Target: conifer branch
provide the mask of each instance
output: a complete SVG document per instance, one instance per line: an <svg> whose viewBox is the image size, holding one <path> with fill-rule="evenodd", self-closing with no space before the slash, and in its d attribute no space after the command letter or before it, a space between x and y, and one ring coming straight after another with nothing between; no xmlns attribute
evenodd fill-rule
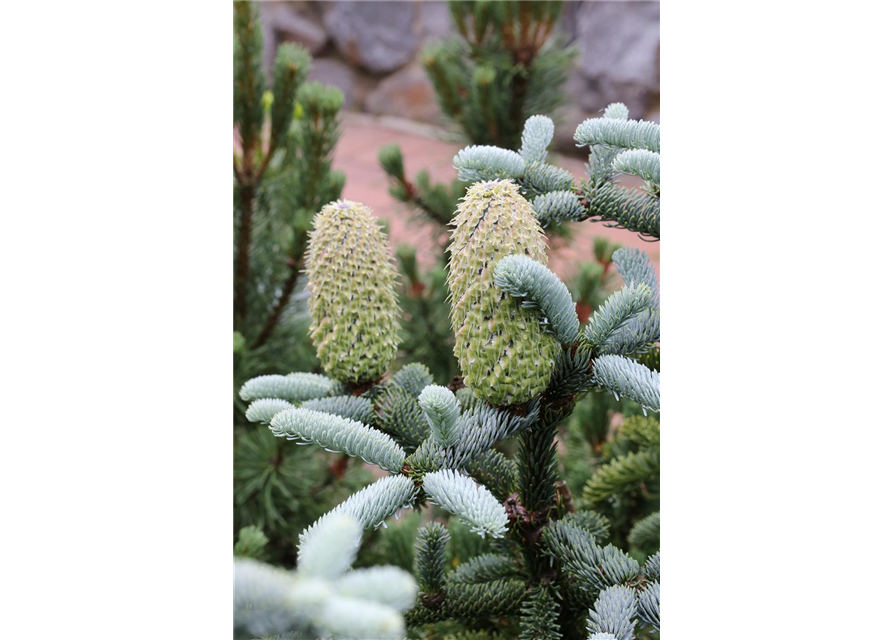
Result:
<svg viewBox="0 0 893 640"><path fill-rule="evenodd" d="M568 514L562 518L562 521L578 526L588 532L597 544L607 539L610 531L610 522L607 517L600 513L594 511L582 510L575 513Z"/></svg>
<svg viewBox="0 0 893 640"><path fill-rule="evenodd" d="M548 147L552 140L555 128L551 119L543 115L534 115L526 120L522 133L522 143L520 154L526 163L545 162Z"/></svg>
<svg viewBox="0 0 893 640"><path fill-rule="evenodd" d="M394 384L401 387L414 397L418 397L422 390L429 385L432 385L434 381L429 369L424 364L418 363L411 363L406 365L394 374L392 381Z"/></svg>
<svg viewBox="0 0 893 640"><path fill-rule="evenodd" d="M526 594L526 588L523 580L513 579L504 579L484 583L468 584L451 582L447 584L447 602L451 616L461 619L473 619L483 616L498 616L511 615L518 612Z"/></svg>
<svg viewBox="0 0 893 640"><path fill-rule="evenodd" d="M545 228L551 225L559 225L565 222L574 222L584 220L587 214L585 209L580 203L580 198L575 192L569 190L565 191L553 191L536 196L532 203L538 222Z"/></svg>
<svg viewBox="0 0 893 640"><path fill-rule="evenodd" d="M408 610L414 604L418 588L414 579L404 570L391 566L381 566L354 570L340 578L335 584L335 589L340 596L363 601L376 602L402 612Z"/></svg>
<svg viewBox="0 0 893 640"><path fill-rule="evenodd" d="M405 638L405 628L401 612L412 606L417 586L410 575L392 566L348 572L358 547L361 528L355 519L341 515L328 518L301 544L305 554L300 559L297 573L272 567L250 559L237 558L234 562L234 637L238 640L272 635L353 638Z"/></svg>
<svg viewBox="0 0 893 640"><path fill-rule="evenodd" d="M573 349L566 349L557 358L546 396L554 398L565 398L574 396L591 388L594 384L591 363L592 353L584 343Z"/></svg>
<svg viewBox="0 0 893 640"><path fill-rule="evenodd" d="M331 414L369 425L373 424L375 416L372 404L367 398L349 395L312 399L302 403L300 408Z"/></svg>
<svg viewBox="0 0 893 640"><path fill-rule="evenodd" d="M457 444L460 436L458 422L460 410L458 401L451 391L447 388L435 385L429 385L424 388L419 396L419 403L423 410L433 436L442 447L449 447Z"/></svg>
<svg viewBox="0 0 893 640"><path fill-rule="evenodd" d="M457 515L471 525L472 529L483 537L488 534L499 539L506 533L508 519L502 504L484 487L478 485L470 478L450 469L444 469L433 473L429 473L424 476L424 490L429 499L453 514Z"/></svg>
<svg viewBox="0 0 893 640"><path fill-rule="evenodd" d="M611 391L617 397L626 397L642 405L644 410L660 411L660 373L652 371L645 366L639 363L624 357L613 355L603 355L593 360L593 371L596 383L600 386Z"/></svg>
<svg viewBox="0 0 893 640"><path fill-rule="evenodd" d="M489 449L465 464L465 470L480 483L487 487L497 498L503 501L511 494L517 490L517 471L514 465L505 455L494 449Z"/></svg>
<svg viewBox="0 0 893 640"><path fill-rule="evenodd" d="M644 149L660 153L660 125L647 121L623 120L616 118L604 118L593 118L586 120L577 127L574 137L579 146L594 146L599 145L611 148L622 149Z"/></svg>
<svg viewBox="0 0 893 640"><path fill-rule="evenodd" d="M419 529L415 546L416 551L415 562L415 572L421 591L428 596L435 596L442 591L446 583L446 546L450 539L448 531L441 523L431 522Z"/></svg>
<svg viewBox="0 0 893 640"><path fill-rule="evenodd" d="M459 179L464 182L475 182L487 180L497 180L509 178L517 179L523 175L525 170L525 163L523 158L516 152L492 146L468 146L459 151L453 160L454 167L457 171Z"/></svg>
<svg viewBox="0 0 893 640"><path fill-rule="evenodd" d="M588 216L596 221L613 222L622 227L635 232L658 239L660 238L660 199L649 193L636 189L630 189L611 183L607 183L597 189L594 196L588 201Z"/></svg>
<svg viewBox="0 0 893 640"><path fill-rule="evenodd" d="M628 541L631 546L640 549L653 549L660 546L660 512L657 511L638 521L632 528L628 536Z"/></svg>
<svg viewBox="0 0 893 640"><path fill-rule="evenodd" d="M651 306L652 302L652 292L646 283L638 283L634 286L626 286L613 293L590 319L584 331L583 336L586 345L600 354L607 342L631 320Z"/></svg>
<svg viewBox="0 0 893 640"><path fill-rule="evenodd" d="M246 417L249 422L258 422L264 424L268 424L276 414L282 411L295 408L294 404L285 400L274 398L262 398L251 402L246 411Z"/></svg>
<svg viewBox="0 0 893 640"><path fill-rule="evenodd" d="M265 88L265 80L262 68L262 29L259 23L257 7L252 3L234 3L234 116L242 144L242 157L241 170L236 175L240 180L236 189L239 201L236 270L235 278L234 317L237 329L243 325L247 311L247 295L254 208L254 199L257 176L254 169L254 157L259 140L264 114L262 98Z"/></svg>
<svg viewBox="0 0 893 640"><path fill-rule="evenodd" d="M256 638L274 634L284 633L292 629L305 627L309 620L295 604L292 591L296 580L294 574L278 567L273 567L252 559L235 558L233 568L233 621L235 638Z"/></svg>
<svg viewBox="0 0 893 640"><path fill-rule="evenodd" d="M572 189L574 184L574 178L571 173L557 166L543 162L528 162L525 167L524 173L520 180L526 191L532 194L543 194L554 191L566 191Z"/></svg>
<svg viewBox="0 0 893 640"><path fill-rule="evenodd" d="M516 460L519 480L519 499L521 504L531 516L530 526L534 530L528 533L535 535L536 530L556 502L556 484L559 479L555 438L557 434L557 424L551 421L539 421L530 429L524 432L519 440L519 448ZM540 568L538 560L531 556L528 560L532 566ZM537 556L535 550L531 550L533 556Z"/></svg>
<svg viewBox="0 0 893 640"><path fill-rule="evenodd" d="M449 581L455 583L473 584L492 581L501 579L519 577L519 568L510 558L494 554L482 554L460 565L456 569L449 577Z"/></svg>
<svg viewBox="0 0 893 640"><path fill-rule="evenodd" d="M405 628L403 618L397 610L377 603L342 597L336 597L326 602L316 616L317 625L328 633L326 637L339 638L349 638L360 640L367 638L374 638L399 640L405 637Z"/></svg>
<svg viewBox="0 0 893 640"><path fill-rule="evenodd" d="M601 592L590 614L588 626L588 631L593 634L600 633L610 633L618 640L635 640L635 633L638 604L636 593L627 587L623 586L611 586Z"/></svg>
<svg viewBox="0 0 893 640"><path fill-rule="evenodd" d="M459 440L457 445L444 451L444 461L446 466L453 469L460 468L498 442L527 430L536 422L539 409L539 402L531 402L522 416L509 411L496 409L486 405L478 405L470 411L460 415L459 422Z"/></svg>
<svg viewBox="0 0 893 640"><path fill-rule="evenodd" d="M620 427L618 436L627 439L642 447L659 447L660 443L660 422L654 416L629 416Z"/></svg>
<svg viewBox="0 0 893 640"><path fill-rule="evenodd" d="M660 580L660 552L657 553L649 557L645 566L645 572L646 576L653 580Z"/></svg>
<svg viewBox="0 0 893 640"><path fill-rule="evenodd" d="M282 412L276 415L270 424L270 428L274 435L292 440L297 440L299 444L315 443L328 451L344 453L353 457L359 457L369 464L374 464L393 473L400 473L406 456L405 451L387 435L356 421L330 414L302 408Z"/></svg>
<svg viewBox="0 0 893 640"><path fill-rule="evenodd" d="M430 436L430 429L424 413L419 403L413 394L397 384L387 386L381 396L376 399L376 408L379 414L378 425L381 430L390 435L407 451L414 451Z"/></svg>
<svg viewBox="0 0 893 640"><path fill-rule="evenodd" d="M625 151L616 156L613 162L613 167L616 172L626 174L639 176L644 180L652 183L660 188L660 155L652 151L641 149L634 149Z"/></svg>
<svg viewBox="0 0 893 640"><path fill-rule="evenodd" d="M383 525L387 518L404 509L410 508L417 492L415 485L411 479L403 475L392 475L380 479L352 495L346 500L320 518L300 535L298 559L300 564L308 540L312 540L329 519L343 515L349 516L358 520L363 529Z"/></svg>
<svg viewBox="0 0 893 640"><path fill-rule="evenodd" d="M625 104L618 102L608 105L604 112L604 117L609 118L623 120L627 120L629 116L629 111Z"/></svg>
<svg viewBox="0 0 893 640"><path fill-rule="evenodd" d="M555 334L561 345L569 345L575 341L579 332L579 321L577 317L575 305L567 288L555 274L538 262L522 255L514 255L499 260L494 273L494 281L499 288L517 298L523 298L520 306L541 311L543 315L541 322L546 330Z"/></svg>
<svg viewBox="0 0 893 640"><path fill-rule="evenodd" d="M262 555L265 547L269 541L261 529L255 525L247 526L239 530L239 538L234 547L234 557L241 557L257 559Z"/></svg>
<svg viewBox="0 0 893 640"><path fill-rule="evenodd" d="M641 354L660 340L660 301L657 279L654 269L645 253L641 250L625 247L614 252L612 260L629 288L646 285L651 289L651 298L648 307L632 318L605 340L600 349L600 354L626 355ZM655 369L654 365L648 368Z"/></svg>
<svg viewBox="0 0 893 640"><path fill-rule="evenodd" d="M638 615L643 626L651 625L656 632L660 633L660 582L656 581L647 585L643 591L639 594L638 601Z"/></svg>
<svg viewBox="0 0 893 640"><path fill-rule="evenodd" d="M640 249L635 249L628 247L623 247L613 252L611 260L627 286L632 286L638 283L646 283L651 290L656 305L659 301L659 293L657 277L654 268L645 252Z"/></svg>
<svg viewBox="0 0 893 640"><path fill-rule="evenodd" d="M362 532L362 528L359 521L347 515L337 514L319 523L316 529L302 541L298 565L298 575L303 577L331 579L339 576L349 569L356 558Z"/></svg>
<svg viewBox="0 0 893 640"><path fill-rule="evenodd" d="M570 579L570 586L578 599L585 600L588 595L598 593L612 585L624 583L641 575L642 569L636 561L612 545L600 547L590 533L577 523L563 519L554 522L544 530L543 536L546 552L558 562Z"/></svg>
<svg viewBox="0 0 893 640"><path fill-rule="evenodd" d="M560 627L558 623L559 611L559 604L552 595L548 586L542 584L529 590L527 598L521 609L521 640L561 640L562 636Z"/></svg>
<svg viewBox="0 0 893 640"><path fill-rule="evenodd" d="M276 398L296 402L300 402L329 395L340 388L338 383L324 376L310 373L292 373L287 376L277 375L266 375L250 379L243 385L240 391L241 400L248 401L267 398Z"/></svg>
<svg viewBox="0 0 893 640"><path fill-rule="evenodd" d="M603 501L614 495L631 487L659 475L659 448L650 448L635 452L628 453L612 460L607 465L600 467L585 485L582 497L585 503L591 506Z"/></svg>
<svg viewBox="0 0 893 640"><path fill-rule="evenodd" d="M289 126L293 118L298 88L305 80L309 71L311 61L309 53L302 47L294 43L284 43L278 47L273 70L273 102L271 106L271 132L267 157L270 158L276 150L282 146Z"/></svg>

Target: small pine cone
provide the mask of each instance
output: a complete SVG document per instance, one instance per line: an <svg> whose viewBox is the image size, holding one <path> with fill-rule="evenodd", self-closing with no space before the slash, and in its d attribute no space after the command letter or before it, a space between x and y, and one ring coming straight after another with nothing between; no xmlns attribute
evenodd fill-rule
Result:
<svg viewBox="0 0 893 640"><path fill-rule="evenodd" d="M376 381L384 375L396 356L399 326L397 297L395 289L396 272L390 257L386 235L377 223L369 208L359 203L339 200L328 204L315 216L308 249L309 305L312 318L310 334L325 372L345 384L360 384Z"/></svg>
<svg viewBox="0 0 893 640"><path fill-rule="evenodd" d="M547 262L545 237L531 206L519 193L518 186L508 180L476 183L470 187L456 214L450 248L450 269L448 278L451 306L451 320L456 339L454 351L467 384L479 398L498 406L505 406L527 402L547 388L560 346L556 339L541 328L536 310L522 308L516 300L495 285L493 275L500 258L516 254L525 255L543 264Z"/></svg>

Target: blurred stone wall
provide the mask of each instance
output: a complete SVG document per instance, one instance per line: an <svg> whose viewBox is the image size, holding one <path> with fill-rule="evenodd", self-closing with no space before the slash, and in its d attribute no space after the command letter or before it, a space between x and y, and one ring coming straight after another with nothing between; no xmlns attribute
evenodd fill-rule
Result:
<svg viewBox="0 0 893 640"><path fill-rule="evenodd" d="M431 85L417 60L420 49L428 42L455 34L450 15L444 2L405 1L401 2L302 1L260 3L264 26L267 64L271 67L276 45L287 40L302 43L315 57L311 78L339 87L345 93L345 108L377 115L395 116L431 123L442 122ZM562 121L555 139L567 141L578 123L616 100L628 104L632 118L659 119L659 2L573 2L566 2L560 28L581 52L566 86L569 104L559 116Z"/></svg>

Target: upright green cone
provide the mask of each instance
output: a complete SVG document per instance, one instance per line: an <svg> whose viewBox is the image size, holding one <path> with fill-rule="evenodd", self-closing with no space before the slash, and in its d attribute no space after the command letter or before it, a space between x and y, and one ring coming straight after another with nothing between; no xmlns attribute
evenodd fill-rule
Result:
<svg viewBox="0 0 893 640"><path fill-rule="evenodd" d="M543 264L547 262L545 237L531 206L519 193L518 186L508 180L475 183L470 187L456 214L450 247L449 282L452 326L456 337L455 352L467 384L478 397L495 405L506 406L526 402L547 388L560 347L556 339L542 330L536 310L522 308L518 301L498 289L493 280L493 272L500 259L510 255L525 255Z"/></svg>
<svg viewBox="0 0 893 640"><path fill-rule="evenodd" d="M314 219L308 250L308 288L311 294L309 303L312 319L310 334L325 372L342 383L359 384L376 381L386 372L396 355L399 329L397 296L395 289L396 273L389 254L387 238L368 207L360 203L340 200L324 206Z"/></svg>

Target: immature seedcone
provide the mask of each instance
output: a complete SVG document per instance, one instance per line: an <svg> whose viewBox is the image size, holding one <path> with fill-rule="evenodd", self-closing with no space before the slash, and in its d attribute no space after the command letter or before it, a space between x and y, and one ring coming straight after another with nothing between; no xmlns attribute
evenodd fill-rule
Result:
<svg viewBox="0 0 893 640"><path fill-rule="evenodd" d="M311 233L308 254L308 288L311 294L309 304L312 317L311 336L319 358L327 374L342 382L355 384L376 381L384 374L394 359L398 344L398 309L395 288L396 273L389 256L386 235L379 227L369 208L359 203L347 201L337 201L324 206L314 219L314 229Z"/></svg>
<svg viewBox="0 0 893 640"><path fill-rule="evenodd" d="M545 237L531 206L520 194L518 186L508 180L477 183L470 187L456 214L450 248L450 270L448 278L451 303L451 319L456 338L455 352L467 385L481 398L493 404L503 406L526 402L546 389L560 347L555 337L546 333L540 325L538 311L523 307L507 293L500 290L494 282L494 271L501 258L511 255L524 255L544 265L547 261Z"/></svg>

